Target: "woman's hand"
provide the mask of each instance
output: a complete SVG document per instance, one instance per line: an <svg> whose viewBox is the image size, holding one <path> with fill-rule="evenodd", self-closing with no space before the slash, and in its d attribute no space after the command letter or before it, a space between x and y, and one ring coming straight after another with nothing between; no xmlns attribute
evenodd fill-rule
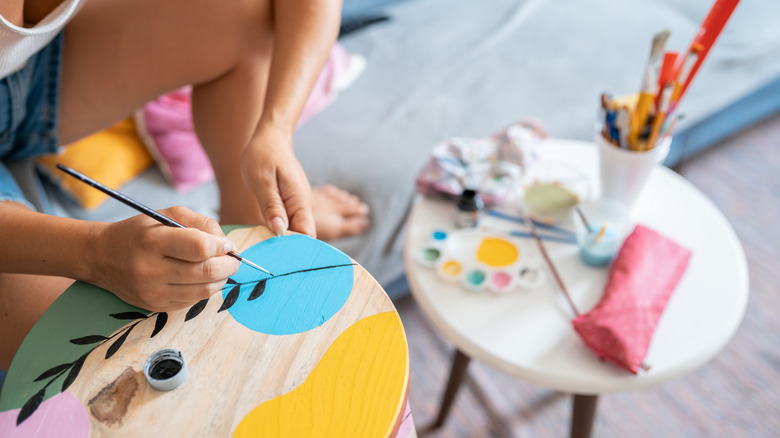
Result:
<svg viewBox="0 0 780 438"><path fill-rule="evenodd" d="M154 311L167 311L181 309L208 297L221 290L229 276L234 274L239 268L239 261L225 254L232 249L232 245L214 220L182 207L173 207L160 212L189 228L183 229L166 226L144 215L135 216L120 222L109 223L99 228L92 245L95 251L89 251L91 266L95 267L90 282L108 290L124 301L135 306Z"/></svg>
<svg viewBox="0 0 780 438"><path fill-rule="evenodd" d="M241 162L243 178L250 190L254 193L263 215L265 222L270 229L279 235L284 234L287 228L316 238L316 232L312 208L312 198L311 189L305 173L293 153L291 130L282 129L261 123L243 154Z"/></svg>

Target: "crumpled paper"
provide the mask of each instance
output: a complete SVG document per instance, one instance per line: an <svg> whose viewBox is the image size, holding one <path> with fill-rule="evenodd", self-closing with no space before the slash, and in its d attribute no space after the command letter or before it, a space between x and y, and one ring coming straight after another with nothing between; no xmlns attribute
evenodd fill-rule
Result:
<svg viewBox="0 0 780 438"><path fill-rule="evenodd" d="M538 150L546 135L538 123L533 121L524 121L513 125L489 137L476 139L455 137L438 144L433 149L429 161L420 173L416 181L418 192L428 196L437 195L444 195L454 200L466 189L477 190L487 206L495 205L509 200L517 191L528 168L538 157Z"/></svg>
<svg viewBox="0 0 780 438"><path fill-rule="evenodd" d="M638 224L626 239L610 269L609 277L603 296L592 310L575 318L572 322L574 328L588 347L597 353L600 358L608 360L636 374L643 368L643 363L659 320L670 298L687 267L692 252L655 231Z"/></svg>

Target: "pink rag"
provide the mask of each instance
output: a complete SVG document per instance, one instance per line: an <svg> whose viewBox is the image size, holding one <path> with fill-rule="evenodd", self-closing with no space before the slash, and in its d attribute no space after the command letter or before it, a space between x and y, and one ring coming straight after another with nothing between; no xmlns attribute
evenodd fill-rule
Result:
<svg viewBox="0 0 780 438"><path fill-rule="evenodd" d="M625 241L612 265L603 297L591 311L574 319L573 326L586 345L602 358L611 361L635 374L640 370L658 322L671 296L687 267L692 252L653 230L638 224Z"/></svg>

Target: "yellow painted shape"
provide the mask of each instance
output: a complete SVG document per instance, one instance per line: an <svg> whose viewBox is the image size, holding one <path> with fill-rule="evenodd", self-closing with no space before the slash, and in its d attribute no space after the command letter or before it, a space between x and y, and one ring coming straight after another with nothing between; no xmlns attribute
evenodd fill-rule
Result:
<svg viewBox="0 0 780 438"><path fill-rule="evenodd" d="M303 383L290 392L261 404L244 417L234 432L234 437L385 437L391 433L404 405L404 393L408 383L408 353L405 335L400 319L395 312L385 312L364 318L345 330L331 345L319 363Z"/></svg>
<svg viewBox="0 0 780 438"><path fill-rule="evenodd" d="M461 273L462 267L460 263L453 260L445 262L442 266L442 272L447 275L451 276L455 276Z"/></svg>
<svg viewBox="0 0 780 438"><path fill-rule="evenodd" d="M519 251L517 247L509 241L499 238L484 238L481 242L478 248L476 256L477 260L491 267L501 267L510 265L518 259L519 255Z"/></svg>

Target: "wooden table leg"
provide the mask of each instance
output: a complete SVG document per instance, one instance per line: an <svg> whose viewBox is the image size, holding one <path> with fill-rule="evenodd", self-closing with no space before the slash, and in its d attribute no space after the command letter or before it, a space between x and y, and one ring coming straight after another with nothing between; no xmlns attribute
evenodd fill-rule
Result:
<svg viewBox="0 0 780 438"><path fill-rule="evenodd" d="M592 395L574 394L573 399L572 420L570 434L571 438L590 438L598 400L598 395Z"/></svg>
<svg viewBox="0 0 780 438"><path fill-rule="evenodd" d="M453 358L449 380L441 403L439 413L437 419L430 428L434 429L441 427L444 423L460 386L471 358L456 348Z"/></svg>

